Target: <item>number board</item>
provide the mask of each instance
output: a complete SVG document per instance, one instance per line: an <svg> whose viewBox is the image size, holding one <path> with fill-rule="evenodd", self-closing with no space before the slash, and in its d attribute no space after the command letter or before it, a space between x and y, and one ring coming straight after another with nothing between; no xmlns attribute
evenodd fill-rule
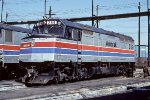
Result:
<svg viewBox="0 0 150 100"><path fill-rule="evenodd" d="M37 26L48 25L61 25L61 22L56 21L52 20L54 21L45 21L39 22L38 21Z"/></svg>

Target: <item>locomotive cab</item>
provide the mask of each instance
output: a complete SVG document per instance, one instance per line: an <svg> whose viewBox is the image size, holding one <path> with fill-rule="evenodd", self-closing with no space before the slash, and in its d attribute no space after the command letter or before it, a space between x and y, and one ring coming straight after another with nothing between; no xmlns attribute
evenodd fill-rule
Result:
<svg viewBox="0 0 150 100"><path fill-rule="evenodd" d="M55 37L63 37L65 29L64 31L65 27L65 25L59 20L46 20L44 21L38 22L35 26L34 24L33 31L37 32L36 33L36 35L40 34L43 35L41 34Z"/></svg>
<svg viewBox="0 0 150 100"><path fill-rule="evenodd" d="M50 19L52 20L45 20L44 22L44 20L40 22L35 25L34 25L33 29L33 33L36 33L31 35L33 36L36 35L47 36L55 38L64 38L70 40L74 40L79 41L81 40L82 30L77 28L73 28L76 26L68 26L62 22L66 20L61 21L63 20L54 19ZM29 36L28 38L30 38Z"/></svg>
<svg viewBox="0 0 150 100"><path fill-rule="evenodd" d="M71 42L76 44L78 42L78 44L81 40L82 30L80 29L74 28L63 23L63 21L58 19L51 19L49 20L43 20L39 22L35 25L34 25L33 29L33 33L28 35L28 36L22 39L21 48L20 60L23 64L23 62L28 63L28 62L33 64L33 62L39 63L40 62L62 62L61 58L58 56L62 54L62 53L65 54L68 52L64 50L66 49L61 49L63 45L64 46L68 46L64 44L61 43L64 42ZM67 59L67 62L73 61L76 62L76 59ZM75 45L74 48L78 48L77 45ZM74 53L76 54L77 51L75 50ZM64 59L63 62L66 62ZM29 66L31 66L30 64Z"/></svg>
<svg viewBox="0 0 150 100"><path fill-rule="evenodd" d="M40 21L36 24L34 25L33 29L33 33L28 35L28 36L22 39L21 48L22 48L21 50L20 61L25 62L39 62L52 61L54 60L54 56L53 54L56 53L54 52L59 50L55 50L56 45L56 41L60 40L58 39L63 39L67 37L68 39L72 37L68 36L66 36L66 27L61 20L57 19L52 19L48 20L44 20ZM46 57L47 53L51 54L53 55L49 57Z"/></svg>
<svg viewBox="0 0 150 100"><path fill-rule="evenodd" d="M22 39L21 48L20 61L20 65L25 68L29 70L27 70L28 74L24 77L28 77L31 78L30 83L47 83L50 80L54 79L54 76L59 73L57 72L53 71L63 66L69 66L70 62L77 62L77 57L70 54L77 54L77 50L74 50L64 49L65 47L67 48L71 48L64 42L73 42L71 43L77 44L77 42L81 40L81 30L74 29L74 30L70 27L66 26L62 21L63 20L56 19L52 19L48 20L43 20L34 25L33 29L33 33ZM38 73L38 79L34 79L34 82L32 80L31 82L32 78L31 76L34 74L34 78ZM78 48L77 45L76 45L72 48L76 49ZM22 80L25 82L26 82L26 80ZM48 75L49 77L46 76ZM40 82L38 81L41 80ZM69 52L69 56L68 54ZM64 58L65 56L65 60Z"/></svg>

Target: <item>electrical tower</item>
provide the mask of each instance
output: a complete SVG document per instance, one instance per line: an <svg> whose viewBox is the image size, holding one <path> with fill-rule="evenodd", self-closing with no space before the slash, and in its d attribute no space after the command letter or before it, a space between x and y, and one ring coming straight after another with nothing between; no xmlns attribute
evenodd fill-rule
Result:
<svg viewBox="0 0 150 100"><path fill-rule="evenodd" d="M150 9L148 9L148 66L150 66Z"/></svg>
<svg viewBox="0 0 150 100"><path fill-rule="evenodd" d="M1 23L3 20L3 12L4 4L4 0L0 0L2 2L1 6L2 4L1 11Z"/></svg>

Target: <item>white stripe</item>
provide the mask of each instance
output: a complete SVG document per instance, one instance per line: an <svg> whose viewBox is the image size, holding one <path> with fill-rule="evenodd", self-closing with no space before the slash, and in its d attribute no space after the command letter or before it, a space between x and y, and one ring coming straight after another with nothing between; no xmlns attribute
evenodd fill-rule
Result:
<svg viewBox="0 0 150 100"><path fill-rule="evenodd" d="M20 48L23 49L27 49L38 48L48 48L46 49L53 48L58 48L56 47L31 47L27 48Z"/></svg>
<svg viewBox="0 0 150 100"><path fill-rule="evenodd" d="M20 56L18 55L2 55L5 56Z"/></svg>
<svg viewBox="0 0 150 100"><path fill-rule="evenodd" d="M126 57L114 56L99 56L87 55L80 55L82 57L83 56L98 57L109 57L122 58L135 58L133 57ZM69 54L63 54L51 53L43 53L45 54L49 55L48 54L61 55L74 56L79 56L79 55ZM26 54L19 54L22 55L41 55L43 54L35 53L30 53Z"/></svg>
<svg viewBox="0 0 150 100"><path fill-rule="evenodd" d="M116 48L112 47L108 47L104 46L106 47L102 46L97 46L93 45L81 44L79 43L78 45L83 46L81 45L87 46L100 47L106 48L117 49L126 50L133 51L135 50L127 49L120 48L114 47ZM47 41L48 42L52 42L63 43L72 44L76 44L77 45L77 43L64 42L60 41ZM45 41L37 41L40 42L44 42L42 43L47 42ZM24 42L27 43L31 43L29 42ZM35 41L35 43L36 43L36 42Z"/></svg>
<svg viewBox="0 0 150 100"><path fill-rule="evenodd" d="M19 52L21 50L8 50L4 49L3 51L18 51Z"/></svg>
<svg viewBox="0 0 150 100"><path fill-rule="evenodd" d="M20 46L20 45L8 44L0 44L0 45L4 45L13 46Z"/></svg>

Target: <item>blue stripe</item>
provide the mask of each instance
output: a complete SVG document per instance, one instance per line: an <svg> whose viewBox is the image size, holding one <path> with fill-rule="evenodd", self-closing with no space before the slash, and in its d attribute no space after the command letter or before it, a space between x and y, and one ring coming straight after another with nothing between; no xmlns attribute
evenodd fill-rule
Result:
<svg viewBox="0 0 150 100"><path fill-rule="evenodd" d="M115 53L105 52L101 52L97 53L99 52L89 51L82 51L83 56L84 55L88 55L101 56L113 56L126 57L134 57L134 54L129 54Z"/></svg>
<svg viewBox="0 0 150 100"><path fill-rule="evenodd" d="M77 50L61 49L59 48L31 48L33 49L29 48L30 49L21 49L20 53L21 51L21 54L36 53L51 53L64 54L77 54Z"/></svg>
<svg viewBox="0 0 150 100"><path fill-rule="evenodd" d="M55 53L60 54L73 54L77 55L77 50L64 49L56 48L55 49Z"/></svg>
<svg viewBox="0 0 150 100"><path fill-rule="evenodd" d="M77 50L64 49L58 48L30 48L28 49L21 49L21 54L36 53L50 53L65 54L72 54L77 55ZM82 51L81 55L82 54L83 55L87 55L100 56L112 56L127 57L134 57L134 54L127 54L117 53L103 52L98 52L100 53L93 51Z"/></svg>
<svg viewBox="0 0 150 100"><path fill-rule="evenodd" d="M3 51L3 54L6 55L19 55L20 52L18 51Z"/></svg>
<svg viewBox="0 0 150 100"><path fill-rule="evenodd" d="M52 48L51 49L45 48L30 48L28 49L21 49L20 53L22 54L35 53L54 53L54 50L56 49Z"/></svg>
<svg viewBox="0 0 150 100"><path fill-rule="evenodd" d="M91 55L98 56L98 52L90 51L82 51L82 54L85 55ZM99 55L101 55L101 52L99 52Z"/></svg>

